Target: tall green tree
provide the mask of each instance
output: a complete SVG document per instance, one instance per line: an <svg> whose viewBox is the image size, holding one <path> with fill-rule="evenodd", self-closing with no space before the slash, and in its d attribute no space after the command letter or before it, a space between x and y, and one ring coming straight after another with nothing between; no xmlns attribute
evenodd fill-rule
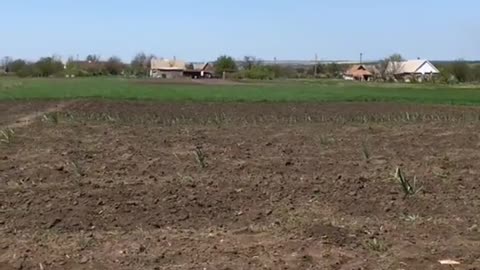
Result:
<svg viewBox="0 0 480 270"><path fill-rule="evenodd" d="M21 59L17 59L12 61L7 64L7 71L9 72L16 73L26 66L27 64L27 62L25 60Z"/></svg>
<svg viewBox="0 0 480 270"><path fill-rule="evenodd" d="M237 65L235 61L232 57L225 55L221 55L223 56L218 57L216 61L215 62L215 69L217 74L221 74L224 72L235 72L238 70Z"/></svg>

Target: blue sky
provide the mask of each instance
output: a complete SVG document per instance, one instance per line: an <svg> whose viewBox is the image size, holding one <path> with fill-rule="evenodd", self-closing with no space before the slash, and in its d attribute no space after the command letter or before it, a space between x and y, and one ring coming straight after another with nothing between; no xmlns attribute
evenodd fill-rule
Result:
<svg viewBox="0 0 480 270"><path fill-rule="evenodd" d="M214 0L185 0L181 1L167 0L114 0L14 0L1 3L0 55L25 58L33 60L41 56L56 54L65 57L78 55L82 58L91 53L99 54L104 58L115 55L128 62L136 52L142 51L164 57L174 57L194 61L211 60L224 53L239 58L249 54L264 59L313 59L316 52L321 60L356 60L362 51L368 60L378 59L397 52L408 58L420 57L435 60L445 60L462 58L470 60L480 59L480 0L409 0L397 1L375 0L363 1L353 0L331 1L309 0L248 0L236 1Z"/></svg>

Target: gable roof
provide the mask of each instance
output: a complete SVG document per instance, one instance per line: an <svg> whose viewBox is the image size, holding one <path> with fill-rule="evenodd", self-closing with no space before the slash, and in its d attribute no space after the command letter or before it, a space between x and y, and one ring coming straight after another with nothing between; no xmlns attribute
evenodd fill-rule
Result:
<svg viewBox="0 0 480 270"><path fill-rule="evenodd" d="M205 68L207 64L205 63L194 63L193 65L193 69L196 70L200 71L204 69Z"/></svg>
<svg viewBox="0 0 480 270"><path fill-rule="evenodd" d="M213 66L211 62L208 62L204 63L192 63L193 69L195 71L211 71L213 68Z"/></svg>
<svg viewBox="0 0 480 270"><path fill-rule="evenodd" d="M374 75L369 71L368 71L366 67L363 65L354 65L346 71L345 75L355 77L370 76Z"/></svg>
<svg viewBox="0 0 480 270"><path fill-rule="evenodd" d="M427 60L406 60L408 61L398 62L389 62L386 70L388 73L395 74L406 74L404 73L410 74L419 73L420 69L425 66L428 65L433 73L440 73L438 69L431 63Z"/></svg>
<svg viewBox="0 0 480 270"><path fill-rule="evenodd" d="M151 69L166 70L184 70L186 69L186 65L184 61L178 60L158 59L152 59L151 62Z"/></svg>

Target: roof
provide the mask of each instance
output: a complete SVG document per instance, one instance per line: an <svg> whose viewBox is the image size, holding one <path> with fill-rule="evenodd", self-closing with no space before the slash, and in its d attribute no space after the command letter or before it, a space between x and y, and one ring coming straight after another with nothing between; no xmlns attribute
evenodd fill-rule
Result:
<svg viewBox="0 0 480 270"><path fill-rule="evenodd" d="M151 62L151 69L166 70L184 70L186 69L186 65L184 61L178 60L158 59L152 59Z"/></svg>
<svg viewBox="0 0 480 270"><path fill-rule="evenodd" d="M354 65L348 69L345 74L345 75L355 77L372 76L373 74L367 70L365 66L363 65Z"/></svg>
<svg viewBox="0 0 480 270"><path fill-rule="evenodd" d="M200 71L204 69L207 64L205 63L195 63L193 64L193 68L194 70L198 70Z"/></svg>
<svg viewBox="0 0 480 270"><path fill-rule="evenodd" d="M389 62L386 71L389 73L395 74L416 73L424 73L420 70L427 65L428 65L433 73L439 73L439 70L431 63L427 60L406 60L408 61L398 62Z"/></svg>

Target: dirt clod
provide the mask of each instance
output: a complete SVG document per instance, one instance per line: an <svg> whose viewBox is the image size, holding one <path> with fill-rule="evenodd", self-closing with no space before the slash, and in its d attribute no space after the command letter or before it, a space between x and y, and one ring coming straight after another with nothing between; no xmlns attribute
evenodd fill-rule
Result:
<svg viewBox="0 0 480 270"><path fill-rule="evenodd" d="M89 262L89 258L85 257L81 257L79 260L80 265L81 264L85 264Z"/></svg>

